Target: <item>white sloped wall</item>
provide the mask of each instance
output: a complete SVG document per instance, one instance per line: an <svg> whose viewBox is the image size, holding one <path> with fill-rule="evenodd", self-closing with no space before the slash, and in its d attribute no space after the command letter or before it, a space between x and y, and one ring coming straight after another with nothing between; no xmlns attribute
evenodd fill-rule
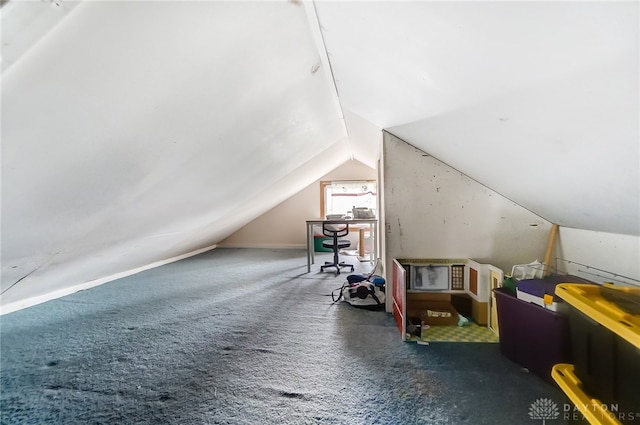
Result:
<svg viewBox="0 0 640 425"><path fill-rule="evenodd" d="M294 2L82 2L2 73L2 306L60 291L211 246L351 157L345 142L346 132L338 105L310 32L304 7Z"/></svg>
<svg viewBox="0 0 640 425"><path fill-rule="evenodd" d="M320 181L329 180L377 180L376 170L356 160L350 160L337 167L300 191L241 228L220 243L221 247L233 247L306 248L306 229L305 220L320 218Z"/></svg>
<svg viewBox="0 0 640 425"><path fill-rule="evenodd" d="M640 3L636 1L490 1L465 2L450 1L316 2L318 15L343 109L411 143L537 214L565 227L640 236L640 112L639 81Z"/></svg>
<svg viewBox="0 0 640 425"><path fill-rule="evenodd" d="M590 259L589 240L597 246L603 232L638 235L640 227L638 76L639 2L313 2L68 2L9 1L2 6L2 306L174 258L213 245L350 158L374 167L380 130L384 128L494 190L480 193L468 188L445 196L436 191L435 215L449 224L431 222L443 251L466 247L471 254L508 263L532 260L529 252L503 252L532 240L531 254L543 250L549 223L528 223L529 216L510 203L504 216L493 192L498 192L548 220L585 231L561 234L562 248ZM398 250L419 246L405 232ZM454 187L468 184L449 175L441 179ZM22 7L33 20L11 19ZM616 236L606 236L607 246L616 245Z"/></svg>
<svg viewBox="0 0 640 425"><path fill-rule="evenodd" d="M383 149L383 178L385 214L384 221L385 234L384 245L386 270L391 270L392 258L471 258L480 262L493 264L509 274L513 265L528 263L535 260L543 261L549 239L551 223L492 190L478 183L459 171L385 131ZM607 281L622 284L640 286L640 238L636 236L560 227L553 249L550 265L551 271L572 274L600 283Z"/></svg>
<svg viewBox="0 0 640 425"><path fill-rule="evenodd" d="M536 259L543 260L551 224L547 221L435 158L386 132L383 146L384 200L385 216L384 220L385 238L386 270L390 270L392 258L470 258L483 263L490 263L509 273L513 264L527 263Z"/></svg>
<svg viewBox="0 0 640 425"><path fill-rule="evenodd" d="M637 236L590 231L578 229L560 227L558 241L552 266L562 272L580 276L597 283L610 282L615 284L640 286L640 237Z"/></svg>

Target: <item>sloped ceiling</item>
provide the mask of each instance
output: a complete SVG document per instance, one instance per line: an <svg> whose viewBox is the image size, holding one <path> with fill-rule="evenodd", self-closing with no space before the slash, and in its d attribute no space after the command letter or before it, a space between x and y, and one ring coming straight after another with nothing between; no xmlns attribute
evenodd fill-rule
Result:
<svg viewBox="0 0 640 425"><path fill-rule="evenodd" d="M638 2L247 2L225 1L164 2L90 1L80 2L11 0L2 9L2 306L111 275L211 245L352 157L375 167L382 128L391 132L549 220L572 228L640 235L640 191L638 131Z"/></svg>
<svg viewBox="0 0 640 425"><path fill-rule="evenodd" d="M217 243L238 228L350 158L345 141L346 130L336 98L309 27L303 5L284 2L101 2L80 2L66 15L2 72L2 230L3 304L128 270ZM10 1L3 9L8 20L23 4ZM55 4L37 3L46 15L57 12Z"/></svg>
<svg viewBox="0 0 640 425"><path fill-rule="evenodd" d="M398 136L548 220L566 227L635 235L640 234L639 66L638 2L482 2L421 2L316 2L316 7L336 82L342 108Z"/></svg>

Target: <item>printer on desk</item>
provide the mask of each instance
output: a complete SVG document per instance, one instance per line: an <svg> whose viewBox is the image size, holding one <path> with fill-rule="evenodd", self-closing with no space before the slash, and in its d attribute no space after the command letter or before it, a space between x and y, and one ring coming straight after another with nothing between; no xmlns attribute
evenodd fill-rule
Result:
<svg viewBox="0 0 640 425"><path fill-rule="evenodd" d="M374 219L375 215L374 211L370 208L362 207L355 207L355 205L352 209L353 218L356 219Z"/></svg>
<svg viewBox="0 0 640 425"><path fill-rule="evenodd" d="M375 219L375 213L372 208L360 207L352 207L351 215L347 214L327 214L325 217L326 220L332 221L337 220L337 221L355 219L353 220L371 219Z"/></svg>

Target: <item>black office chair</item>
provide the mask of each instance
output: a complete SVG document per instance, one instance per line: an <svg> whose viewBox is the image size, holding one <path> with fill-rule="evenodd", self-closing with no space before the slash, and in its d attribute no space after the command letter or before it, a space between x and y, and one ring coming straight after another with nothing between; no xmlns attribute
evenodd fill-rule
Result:
<svg viewBox="0 0 640 425"><path fill-rule="evenodd" d="M352 272L354 271L354 266L339 261L339 250L345 248L350 247L351 243L347 240L342 240L338 238L345 237L349 232L349 224L345 221L325 221L322 226L323 234L332 238L321 243L323 247L332 249L334 254L334 258L333 262L325 262L325 265L321 266L321 271L325 271L325 268L335 267L337 276L340 274L340 269L344 267L350 267Z"/></svg>

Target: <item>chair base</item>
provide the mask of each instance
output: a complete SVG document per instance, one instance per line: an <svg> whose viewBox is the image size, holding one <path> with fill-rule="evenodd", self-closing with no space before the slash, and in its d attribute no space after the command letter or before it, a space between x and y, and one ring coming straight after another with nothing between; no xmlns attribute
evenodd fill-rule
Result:
<svg viewBox="0 0 640 425"><path fill-rule="evenodd" d="M348 267L350 268L352 273L354 271L354 267L353 265L342 262L336 263L329 262L325 262L325 265L324 265L320 267L321 271L325 271L326 268L335 267L336 269L336 275L339 275L340 273L341 268Z"/></svg>

